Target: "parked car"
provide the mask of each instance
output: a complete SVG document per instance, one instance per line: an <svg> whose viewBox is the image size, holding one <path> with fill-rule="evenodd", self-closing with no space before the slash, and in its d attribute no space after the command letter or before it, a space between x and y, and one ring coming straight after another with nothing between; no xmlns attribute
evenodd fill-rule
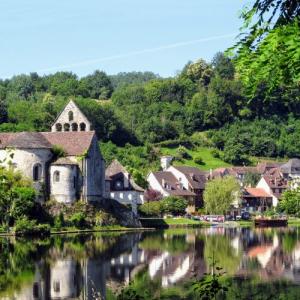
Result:
<svg viewBox="0 0 300 300"><path fill-rule="evenodd" d="M249 220L251 217L249 212L245 211L241 213L241 218L244 220Z"/></svg>
<svg viewBox="0 0 300 300"><path fill-rule="evenodd" d="M205 220L209 222L224 222L225 219L223 215L208 215L204 217Z"/></svg>

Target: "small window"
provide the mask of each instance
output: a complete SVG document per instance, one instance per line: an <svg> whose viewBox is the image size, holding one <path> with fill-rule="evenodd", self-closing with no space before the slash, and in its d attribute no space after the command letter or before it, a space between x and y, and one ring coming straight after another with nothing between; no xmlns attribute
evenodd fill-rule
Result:
<svg viewBox="0 0 300 300"><path fill-rule="evenodd" d="M54 292L59 293L60 291L60 282L58 281L54 281L53 284L53 288Z"/></svg>
<svg viewBox="0 0 300 300"><path fill-rule="evenodd" d="M60 180L60 172L59 171L55 171L53 175L53 181L55 182L59 182Z"/></svg>
<svg viewBox="0 0 300 300"><path fill-rule="evenodd" d="M35 299L39 298L39 286L38 282L35 282L33 286L33 298Z"/></svg>
<svg viewBox="0 0 300 300"><path fill-rule="evenodd" d="M72 126L72 131L78 131L78 124L76 123L72 123L71 128Z"/></svg>
<svg viewBox="0 0 300 300"><path fill-rule="evenodd" d="M86 129L86 124L84 123L80 123L80 131L85 131Z"/></svg>
<svg viewBox="0 0 300 300"><path fill-rule="evenodd" d="M61 132L62 131L62 127L61 123L58 123L55 125L56 129L57 132Z"/></svg>
<svg viewBox="0 0 300 300"><path fill-rule="evenodd" d="M35 164L33 168L33 181L37 181L41 180L42 171L42 167L41 164Z"/></svg>
<svg viewBox="0 0 300 300"><path fill-rule="evenodd" d="M74 115L72 111L69 111L68 113L69 121L73 121L74 119Z"/></svg>
<svg viewBox="0 0 300 300"><path fill-rule="evenodd" d="M70 124L66 123L64 125L64 131L70 131Z"/></svg>

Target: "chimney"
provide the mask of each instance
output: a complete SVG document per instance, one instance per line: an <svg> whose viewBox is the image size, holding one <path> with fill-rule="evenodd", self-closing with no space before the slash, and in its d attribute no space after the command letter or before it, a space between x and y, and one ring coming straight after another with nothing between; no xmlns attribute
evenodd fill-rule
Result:
<svg viewBox="0 0 300 300"><path fill-rule="evenodd" d="M162 170L165 171L169 168L173 159L173 156L163 156L160 158L161 166Z"/></svg>

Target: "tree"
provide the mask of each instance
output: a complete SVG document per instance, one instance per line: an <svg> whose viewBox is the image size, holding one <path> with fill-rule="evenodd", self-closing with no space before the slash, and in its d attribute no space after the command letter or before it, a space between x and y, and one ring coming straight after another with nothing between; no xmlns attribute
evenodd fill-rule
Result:
<svg viewBox="0 0 300 300"><path fill-rule="evenodd" d="M85 86L88 92L90 97L96 99L106 99L110 98L111 95L113 90L112 84L110 79L106 74L105 72L96 70L92 75L89 75L81 79L81 84L82 82Z"/></svg>
<svg viewBox="0 0 300 300"><path fill-rule="evenodd" d="M249 172L247 172L244 177L243 184L245 186L255 187L260 179L261 177L261 175L257 173Z"/></svg>
<svg viewBox="0 0 300 300"><path fill-rule="evenodd" d="M218 54L217 52L213 58L212 63L212 64L215 75L219 75L221 78L233 80L235 71L234 65L231 59L223 53L222 52L218 52Z"/></svg>
<svg viewBox="0 0 300 300"><path fill-rule="evenodd" d="M19 96L19 97L27 100L34 92L35 90L31 77L24 74L16 76L15 76L10 79L8 86L8 88Z"/></svg>
<svg viewBox="0 0 300 300"><path fill-rule="evenodd" d="M223 178L217 178L210 181L206 185L204 193L204 204L206 212L212 214L225 214L229 209L233 202L239 198L240 192L240 187L237 181L234 177L230 176L226 176Z"/></svg>
<svg viewBox="0 0 300 300"><path fill-rule="evenodd" d="M267 87L269 93L281 85L299 85L300 75L299 47L300 43L299 24L300 5L298 0L256 0L252 7L244 9L241 15L244 23L243 30L241 37L237 44L231 50L236 50L235 61L237 70L243 81L247 87L248 95L252 98L262 81Z"/></svg>
<svg viewBox="0 0 300 300"><path fill-rule="evenodd" d="M197 83L205 86L208 85L213 74L211 66L204 60L200 59L195 62L188 64L184 69L182 74L181 72L181 76L186 77L193 81L195 83Z"/></svg>
<svg viewBox="0 0 300 300"><path fill-rule="evenodd" d="M287 214L294 215L299 215L300 209L300 188L299 188L295 190L289 190L285 191L282 195L281 201L279 203L279 209Z"/></svg>
<svg viewBox="0 0 300 300"><path fill-rule="evenodd" d="M244 149L244 147L241 143L229 140L225 145L224 149L223 158L224 161L230 163L234 165L239 165L248 163L248 159L243 149Z"/></svg>

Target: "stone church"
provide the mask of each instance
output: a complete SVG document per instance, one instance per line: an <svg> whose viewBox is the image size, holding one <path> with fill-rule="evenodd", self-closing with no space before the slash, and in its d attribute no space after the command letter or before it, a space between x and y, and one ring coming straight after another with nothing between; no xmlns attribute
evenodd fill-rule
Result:
<svg viewBox="0 0 300 300"><path fill-rule="evenodd" d="M38 195L38 201L44 201L49 198L64 203L72 203L79 199L90 202L99 201L105 197L105 163L100 151L97 138L90 122L73 101L70 101L55 121L51 128L51 132L32 132L10 133L0 133L0 164L6 167L14 168L32 180ZM58 155L59 152L64 155Z"/></svg>

